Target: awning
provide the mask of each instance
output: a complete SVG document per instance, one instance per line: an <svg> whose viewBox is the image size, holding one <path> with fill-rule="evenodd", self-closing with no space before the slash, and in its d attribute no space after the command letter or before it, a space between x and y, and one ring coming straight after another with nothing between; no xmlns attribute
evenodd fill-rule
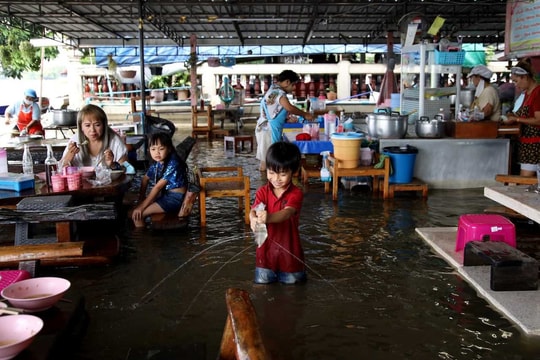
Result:
<svg viewBox="0 0 540 360"><path fill-rule="evenodd" d="M298 46L291 45L273 46L247 46L243 47L235 46L203 46L197 47L197 56L200 62L206 60L210 57L214 57L257 58L271 56L280 56L303 55L326 54L384 53L387 52L387 46L382 44L362 45L337 45L320 45ZM190 47L158 46L160 47L144 47L145 59L145 65L162 65L166 64L184 62L188 60L190 55ZM108 63L108 55L111 53L118 66L126 66L139 64L140 59L139 54L139 47L134 46L132 47L96 47L96 62L98 67L107 67ZM394 45L394 53L399 54L401 45Z"/></svg>

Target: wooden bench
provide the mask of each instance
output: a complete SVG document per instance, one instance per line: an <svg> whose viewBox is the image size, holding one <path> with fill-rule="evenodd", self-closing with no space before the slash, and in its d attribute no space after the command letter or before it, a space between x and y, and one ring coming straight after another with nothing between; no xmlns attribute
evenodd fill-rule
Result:
<svg viewBox="0 0 540 360"><path fill-rule="evenodd" d="M532 176L533 177L527 176L515 175L497 174L495 178L496 181L499 182L503 183L505 185L533 185L538 183L538 181L536 177Z"/></svg>
<svg viewBox="0 0 540 360"><path fill-rule="evenodd" d="M427 198L428 194L428 185L417 179L415 177L411 183L406 183L402 184L394 183L389 184L389 198L394 198L395 192L417 191L421 191L423 198Z"/></svg>
<svg viewBox="0 0 540 360"><path fill-rule="evenodd" d="M9 266L24 261L30 261L63 257L78 257L83 255L83 250L84 242L70 242L66 243L41 244L35 245L5 246L0 246L0 264Z"/></svg>
<svg viewBox="0 0 540 360"><path fill-rule="evenodd" d="M106 220L116 220L116 208L114 203L103 203L101 204L89 204L69 207L65 207L52 210L39 211L33 210L17 210L10 207L4 207L0 208L0 224L35 224L53 222L56 227L56 236L55 240L58 242L68 242L73 240L74 235L71 230L70 224L75 221ZM51 242L49 238L43 242ZM22 239L22 244L27 239ZM40 243L39 239L34 243Z"/></svg>
<svg viewBox="0 0 540 360"><path fill-rule="evenodd" d="M22 262L33 262L32 268L36 267L36 260L45 265L80 265L87 264L108 263L118 254L119 244L117 236L100 235L98 239L87 239L84 235L75 232L74 222L116 220L116 207L114 203L100 203L65 207L52 210L18 210L12 205L4 205L0 210L0 224L15 224L17 234L17 227L22 227L24 231L19 230L19 235L23 238L14 240L14 245L2 247L0 254L5 254L6 258L0 262L5 262L5 266L14 266ZM54 224L55 230L55 237L28 237L24 230L31 224L47 224Z"/></svg>

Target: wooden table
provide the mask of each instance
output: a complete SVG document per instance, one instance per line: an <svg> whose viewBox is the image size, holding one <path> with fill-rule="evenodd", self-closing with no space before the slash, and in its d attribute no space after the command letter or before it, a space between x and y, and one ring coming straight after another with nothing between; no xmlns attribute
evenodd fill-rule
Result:
<svg viewBox="0 0 540 360"><path fill-rule="evenodd" d="M517 212L538 223L540 223L540 194L533 191L527 191L529 186L522 185L518 186L504 186L484 187L484 195L488 198L497 202L504 206L509 208Z"/></svg>
<svg viewBox="0 0 540 360"><path fill-rule="evenodd" d="M99 186L94 186L83 178L82 188L74 191L53 192L43 181L36 179L34 188L25 190L19 192L7 190L0 190L0 206L7 205L15 205L24 198L34 196L61 195L68 194L73 196L76 203L87 203L91 199L97 202L109 201L114 200L115 202L119 200L118 197L122 197L127 190L133 178L133 175L122 175L120 178L107 185Z"/></svg>
<svg viewBox="0 0 540 360"><path fill-rule="evenodd" d="M62 134L62 138L65 139L69 139L70 136L76 133L77 129L77 125L70 126L66 125L55 125L53 124L46 127L44 127L45 132L52 131L56 132L55 133L55 137L57 137L57 132L59 132ZM63 132L65 131L69 131L67 135Z"/></svg>
<svg viewBox="0 0 540 360"><path fill-rule="evenodd" d="M26 224L43 224L39 226L54 223L55 238L44 238L50 245L52 254L62 244L72 244L77 241L84 242L83 252L81 256L65 256L51 257L46 253L37 257L42 265L77 265L110 263L119 251L119 239L116 231L122 226L125 218L121 215L123 195L128 189L132 176L123 175L122 177L108 185L94 187L84 180L82 189L73 191L53 192L41 181L36 181L35 188L21 192L7 191L0 191L0 206L6 214L0 218L0 223L11 224L15 223ZM35 218L35 214L23 215L15 218L9 214L9 210L13 211L22 199L30 197L61 195L72 195L72 205L85 209L77 210L78 216L66 216L58 219L50 216L44 211L41 218ZM16 266L18 261L2 263L7 266ZM89 211L86 216L78 211Z"/></svg>

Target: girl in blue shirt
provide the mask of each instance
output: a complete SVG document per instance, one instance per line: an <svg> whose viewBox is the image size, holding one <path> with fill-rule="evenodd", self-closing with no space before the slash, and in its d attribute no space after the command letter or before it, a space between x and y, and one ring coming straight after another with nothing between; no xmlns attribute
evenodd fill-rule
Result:
<svg viewBox="0 0 540 360"><path fill-rule="evenodd" d="M150 215L160 213L179 212L187 189L188 182L187 177L187 165L177 155L169 134L162 132L151 134L149 141L149 151L153 162L150 166L146 174L142 177L138 204L133 211L132 218L136 227L144 227L144 219ZM147 194L148 186L151 185L151 191Z"/></svg>

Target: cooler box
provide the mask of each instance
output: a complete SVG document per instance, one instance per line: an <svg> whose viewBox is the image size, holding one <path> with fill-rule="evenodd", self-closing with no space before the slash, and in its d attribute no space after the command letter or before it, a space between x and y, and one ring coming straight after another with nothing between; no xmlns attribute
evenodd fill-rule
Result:
<svg viewBox="0 0 540 360"><path fill-rule="evenodd" d="M484 214L466 214L459 217L459 219L455 250L460 251L464 249L466 243L470 241L480 241L487 236L490 241L501 241L506 243L510 246L514 248L516 247L516 242L515 227L513 223L505 217L500 215Z"/></svg>
<svg viewBox="0 0 540 360"><path fill-rule="evenodd" d="M1 175L0 176L0 189L17 191L18 192L28 189L34 189L34 174L24 174L6 173Z"/></svg>

